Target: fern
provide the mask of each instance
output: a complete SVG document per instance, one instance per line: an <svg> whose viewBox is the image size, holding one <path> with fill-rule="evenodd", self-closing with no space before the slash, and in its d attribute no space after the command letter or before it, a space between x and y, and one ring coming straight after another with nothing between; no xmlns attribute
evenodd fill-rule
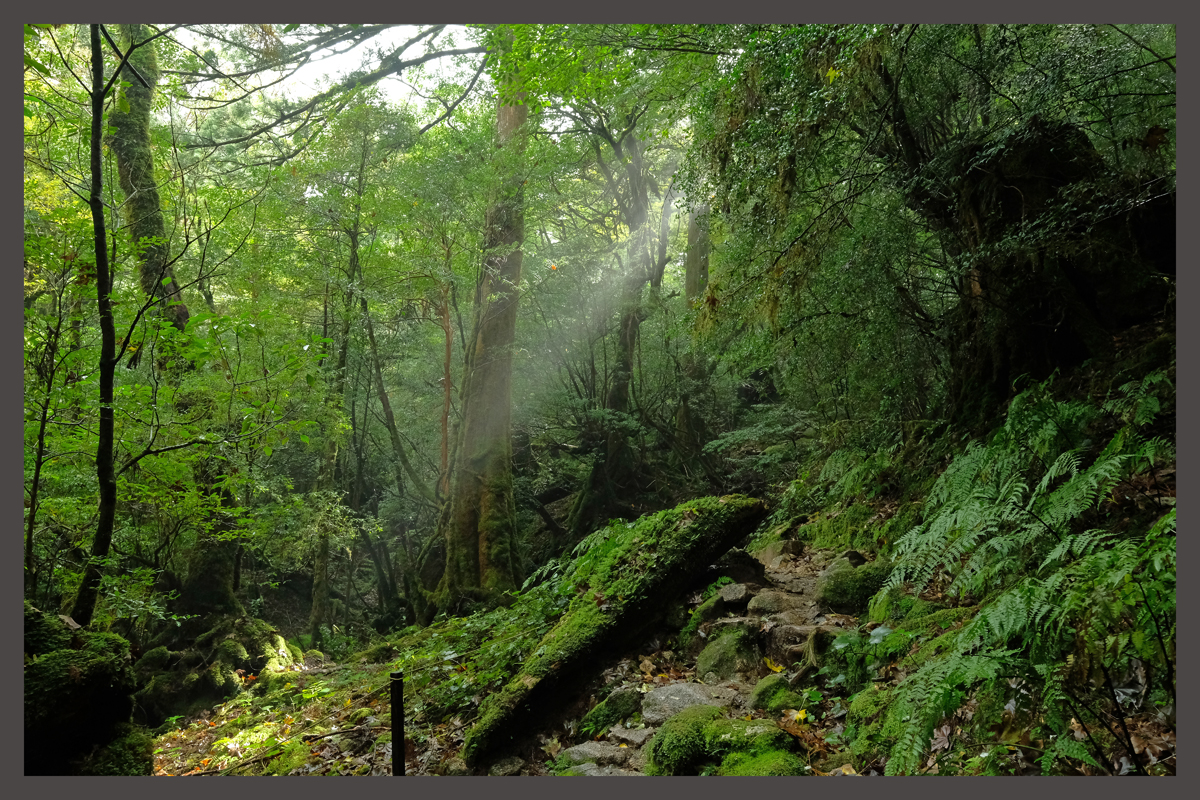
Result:
<svg viewBox="0 0 1200 800"><path fill-rule="evenodd" d="M1153 420L1150 389L1166 379L1152 374L1144 382L1125 386L1123 398L1098 408L1084 403L1054 401L1040 385L1013 400L1005 424L984 444L972 443L941 475L928 497L926 522L911 529L897 543L895 569L872 605L904 583L919 592L942 579L945 595L989 598L963 628L938 640L944 652L899 684L897 702L903 704L904 727L887 764L887 774L911 774L920 766L933 729L972 687L1001 674L1026 676L1036 688L1061 734L1070 714L1053 710L1065 706L1073 693L1095 683L1094 670L1136 658L1157 672L1159 685L1174 697L1175 513L1172 508L1141 538L1080 524L1081 516L1099 505L1132 472L1174 454L1170 443L1160 439L1143 440L1136 428ZM1122 414L1127 423L1097 455L1087 433L1104 412ZM1071 744L1056 749L1045 765L1060 757L1083 759L1082 746Z"/></svg>

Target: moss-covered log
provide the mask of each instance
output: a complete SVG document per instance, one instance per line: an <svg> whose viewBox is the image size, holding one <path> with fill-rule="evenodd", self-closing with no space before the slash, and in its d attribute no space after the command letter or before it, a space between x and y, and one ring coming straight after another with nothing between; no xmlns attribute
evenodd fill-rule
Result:
<svg viewBox="0 0 1200 800"><path fill-rule="evenodd" d="M594 559L576 573L577 588L584 588L555 627L544 637L517 675L500 691L483 702L480 719L464 741L463 756L472 767L504 746L545 712L555 708L567 693L600 664L599 655L631 644L652 625L673 598L685 588L696 571L701 570L753 530L766 514L762 501L737 495L694 500L624 526L610 526L608 538L587 554Z"/></svg>

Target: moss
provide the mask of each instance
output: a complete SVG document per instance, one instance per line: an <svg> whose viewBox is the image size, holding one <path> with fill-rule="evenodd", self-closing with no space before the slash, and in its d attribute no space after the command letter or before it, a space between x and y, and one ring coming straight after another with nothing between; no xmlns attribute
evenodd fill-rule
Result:
<svg viewBox="0 0 1200 800"><path fill-rule="evenodd" d="M866 609L871 598L883 585L891 571L891 564L880 559L854 569L833 572L823 581L819 596L820 601L832 609L844 613L857 613Z"/></svg>
<svg viewBox="0 0 1200 800"><path fill-rule="evenodd" d="M147 652L135 663L134 668L135 672L140 676L147 675L161 670L165 668L170 658L170 651L164 646L159 646Z"/></svg>
<svg viewBox="0 0 1200 800"><path fill-rule="evenodd" d="M758 753L774 749L785 749L791 745L791 738L771 720L717 719L705 727L706 745L710 754L720 756L739 751Z"/></svg>
<svg viewBox="0 0 1200 800"><path fill-rule="evenodd" d="M696 674L702 677L711 672L716 674L720 679L730 678L739 672L753 674L758 668L760 656L755 638L748 630L739 627L728 631L708 644L698 657L696 664Z"/></svg>
<svg viewBox="0 0 1200 800"><path fill-rule="evenodd" d="M149 776L153 768L154 739L143 730L125 723L118 730L118 737L84 760L79 768L82 775L110 776Z"/></svg>
<svg viewBox="0 0 1200 800"><path fill-rule="evenodd" d="M798 709L804 707L805 699L797 693L791 690L785 677L778 674L774 674L761 679L753 690L750 699L751 708L768 710L772 713L778 713L785 709Z"/></svg>
<svg viewBox="0 0 1200 800"><path fill-rule="evenodd" d="M678 775L695 774L703 764L718 761L733 754L760 755L787 750L791 745L791 738L772 722L764 720L725 719L719 709L709 706L693 706L668 719L647 746L647 775Z"/></svg>
<svg viewBox="0 0 1200 800"><path fill-rule="evenodd" d="M293 662L303 662L303 653L302 649L293 643L289 642L287 644L287 648L292 658Z"/></svg>
<svg viewBox="0 0 1200 800"><path fill-rule="evenodd" d="M134 706L130 696L137 684L130 666L129 643L115 634L77 631L69 641L79 649L61 648L40 655L24 667L25 774L62 774L65 762L82 750L112 739L114 727L129 721ZM56 637L45 641L62 641ZM58 620L48 620L52 626Z"/></svg>
<svg viewBox="0 0 1200 800"><path fill-rule="evenodd" d="M592 735L604 732L613 725L641 710L641 693L633 689L625 689L616 691L588 712L581 721L580 728L585 734Z"/></svg>
<svg viewBox="0 0 1200 800"><path fill-rule="evenodd" d="M738 496L700 498L632 523L611 526L603 538L576 562L572 582L580 592L559 622L543 638L518 675L485 701L479 722L466 737L462 753L468 764L477 764L484 754L516 735L516 723L556 705L564 688L595 667L595 656L601 649L624 645L646 629L689 582L698 564L708 564L748 532L766 513L760 500Z"/></svg>
<svg viewBox="0 0 1200 800"><path fill-rule="evenodd" d="M693 706L668 719L657 732L646 748L647 756L646 775L688 775L708 754L704 729L707 724L722 717L720 710L711 706Z"/></svg>
<svg viewBox="0 0 1200 800"><path fill-rule="evenodd" d="M351 713L349 720L352 725L357 725L363 721L372 714L372 709L363 707L365 708L359 708Z"/></svg>
<svg viewBox="0 0 1200 800"><path fill-rule="evenodd" d="M756 755L739 752L729 755L722 763L717 774L723 776L795 776L807 774L804 762L795 754L781 750L773 750Z"/></svg>
<svg viewBox="0 0 1200 800"><path fill-rule="evenodd" d="M858 544L856 537L862 531L867 530L866 522L876 514L873 507L864 503L855 503L834 516L826 515L813 519L801 529L804 536L818 548L835 550L847 548Z"/></svg>
<svg viewBox="0 0 1200 800"><path fill-rule="evenodd" d="M71 632L63 621L34 607L26 600L24 604L24 653L31 655L41 654L68 647L72 638Z"/></svg>
<svg viewBox="0 0 1200 800"><path fill-rule="evenodd" d="M928 608L937 608L930 603L913 609L900 624L904 629L921 634L932 634L950 628L960 621L973 615L977 608L973 606L953 608L943 608L929 613Z"/></svg>
<svg viewBox="0 0 1200 800"><path fill-rule="evenodd" d="M325 661L325 655L321 651L314 649L307 651L304 655L305 659L311 658L320 661Z"/></svg>
<svg viewBox="0 0 1200 800"><path fill-rule="evenodd" d="M896 699L896 687L881 688L874 684L855 696L849 707L846 719L846 738L850 741L849 750L856 756L868 759L887 754L898 740L904 728L905 709L901 703L892 702Z"/></svg>
<svg viewBox="0 0 1200 800"><path fill-rule="evenodd" d="M714 594L693 611L687 623L681 630L678 638L680 647L685 650L695 643L695 635L701 625L724 615L726 610L724 601L719 594Z"/></svg>
<svg viewBox="0 0 1200 800"><path fill-rule="evenodd" d="M217 649L218 657L224 662L236 668L246 669L250 669L250 659L249 654L246 649L240 642L231 639L221 642Z"/></svg>

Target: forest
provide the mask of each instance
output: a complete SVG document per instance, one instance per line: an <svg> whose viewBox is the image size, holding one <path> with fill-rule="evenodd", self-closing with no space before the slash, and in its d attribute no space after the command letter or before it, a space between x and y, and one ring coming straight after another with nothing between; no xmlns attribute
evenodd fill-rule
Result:
<svg viewBox="0 0 1200 800"><path fill-rule="evenodd" d="M26 775L409 775L574 776L1175 775L1176 755L1176 74L1174 25L32 25L24 25L23 385L24 769Z"/></svg>

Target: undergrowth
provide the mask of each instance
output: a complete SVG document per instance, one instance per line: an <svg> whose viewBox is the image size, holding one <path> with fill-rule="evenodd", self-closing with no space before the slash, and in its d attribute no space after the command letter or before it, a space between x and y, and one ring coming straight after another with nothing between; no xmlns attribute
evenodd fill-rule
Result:
<svg viewBox="0 0 1200 800"><path fill-rule="evenodd" d="M1145 708L1162 709L1173 719L1175 691L1175 500L1154 488L1153 472L1174 459L1174 445L1160 438L1144 438L1138 431L1152 422L1159 407L1153 391L1170 387L1161 373L1154 373L1103 404L1053 400L1046 385L1032 387L1013 400L1004 426L985 442L970 444L941 475L928 498L924 520L897 541L895 569L872 602L872 618L883 619L898 593L936 597L954 605L981 604L977 613L958 628L939 636L939 651L898 684L888 717L903 720L886 757L886 774L914 774L936 763L943 769L1005 773L1036 752L1042 772L1055 773L1063 759L1086 762L1103 771L1145 772L1153 763L1129 732L1128 718ZM989 715L974 711L971 726L945 725L964 716L965 704L997 690L1009 697ZM1000 759L990 746L955 747L954 740L981 742L1023 725L1024 732ZM1146 487L1135 511L1117 495L1138 486ZM934 751L960 752L969 762L953 767Z"/></svg>

